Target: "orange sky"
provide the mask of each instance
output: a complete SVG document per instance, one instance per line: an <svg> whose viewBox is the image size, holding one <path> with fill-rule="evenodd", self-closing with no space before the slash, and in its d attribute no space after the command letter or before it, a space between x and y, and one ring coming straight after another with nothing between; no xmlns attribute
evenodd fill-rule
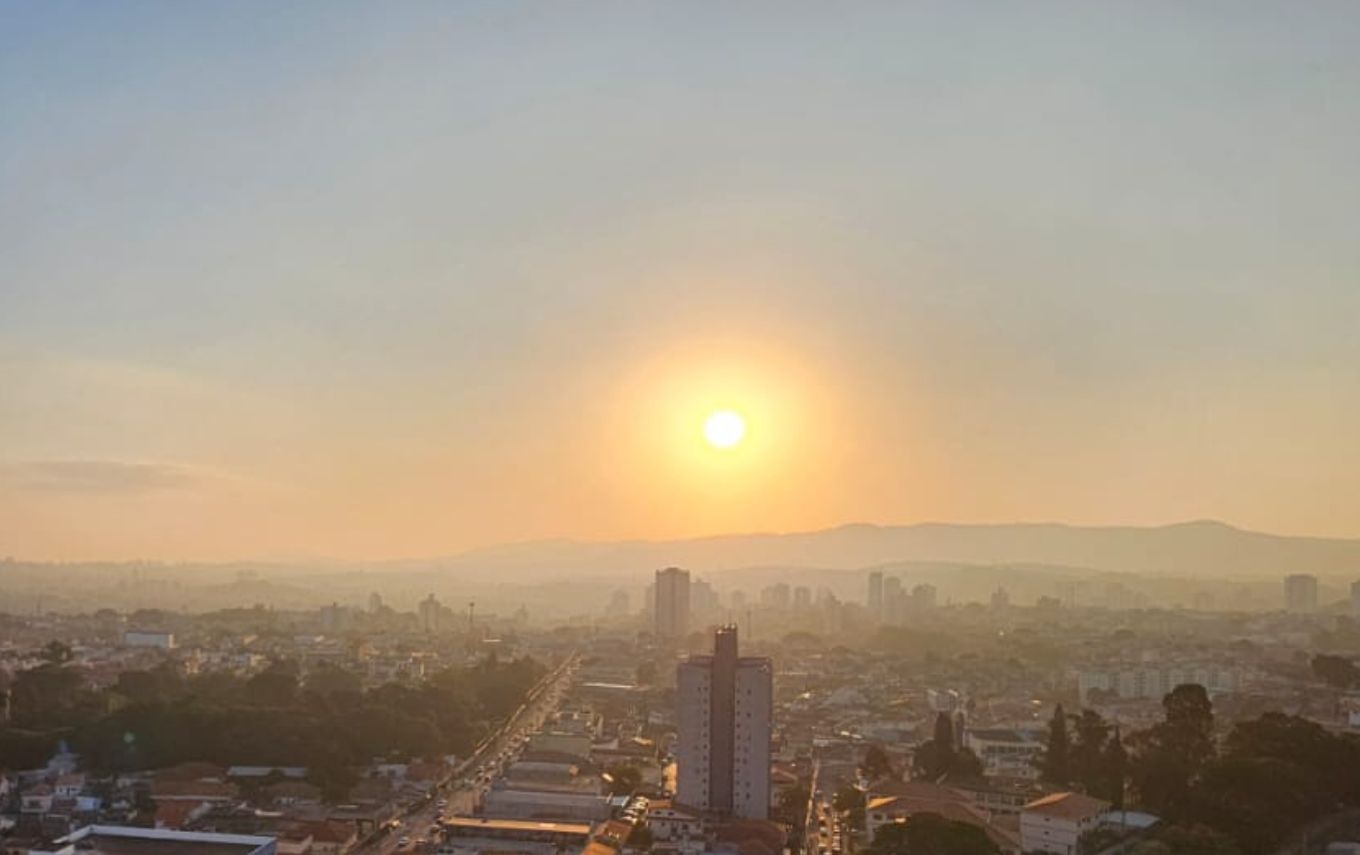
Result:
<svg viewBox="0 0 1360 855"><path fill-rule="evenodd" d="M1360 293L1354 231L1360 103L1337 86L1360 75L1360 7L1251 7L1226 18L1190 7L1161 13L1080 3L980 11L954 4L845 11L818 4L759 9L738 4L530 12L511 6L287 8L265 17L230 5L103 9L50 2L7 14L0 36L0 555L39 559L431 556L504 540L681 536L870 522L1046 520L1129 525L1207 518L1283 533L1360 536ZM719 455L699 442L703 416L718 406L746 413L751 433L741 448Z"/></svg>

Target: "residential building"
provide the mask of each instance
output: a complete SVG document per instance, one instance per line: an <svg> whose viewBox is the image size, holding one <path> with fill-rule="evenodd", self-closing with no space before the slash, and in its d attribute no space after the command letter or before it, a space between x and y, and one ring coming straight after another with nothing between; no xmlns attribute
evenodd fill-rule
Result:
<svg viewBox="0 0 1360 855"><path fill-rule="evenodd" d="M1037 770L1034 765L1035 758L1042 753L1044 744L1037 732L997 728L973 728L965 731L964 742L978 757L982 764L984 776L1017 779L1037 779Z"/></svg>
<svg viewBox="0 0 1360 855"><path fill-rule="evenodd" d="M647 824L657 840L667 841L695 839L702 837L703 827L703 817L693 810L667 801L652 801L647 809Z"/></svg>
<svg viewBox="0 0 1360 855"><path fill-rule="evenodd" d="M738 656L737 627L727 626L716 630L712 656L692 656L677 667L678 773L676 803L720 816L750 819L767 819L769 807L773 685L771 661L766 658Z"/></svg>
<svg viewBox="0 0 1360 855"><path fill-rule="evenodd" d="M691 587L690 573L674 566L656 572L655 579L654 631L657 639L676 640L684 638L689 630Z"/></svg>
<svg viewBox="0 0 1360 855"><path fill-rule="evenodd" d="M1027 853L1042 852L1057 855L1077 855L1081 836L1098 826L1111 806L1108 802L1075 792L1058 792L1027 803L1021 812L1020 826L1023 851Z"/></svg>
<svg viewBox="0 0 1360 855"><path fill-rule="evenodd" d="M170 852L179 855L276 855L276 839L268 836L189 832L135 827L92 825L80 829L55 841L50 848L29 849L30 855L131 855L165 855Z"/></svg>
<svg viewBox="0 0 1360 855"><path fill-rule="evenodd" d="M445 839L436 851L441 855L477 855L494 852L499 853L513 852L525 855L556 855L568 851L580 852L589 843L593 827L592 823L559 822L458 816L443 820L440 824Z"/></svg>
<svg viewBox="0 0 1360 855"><path fill-rule="evenodd" d="M1284 583L1285 605L1287 611L1295 613L1309 613L1316 610L1318 602L1318 583L1316 577L1308 574L1293 574L1285 578Z"/></svg>
<svg viewBox="0 0 1360 855"><path fill-rule="evenodd" d="M866 605L871 616L875 620L881 620L883 615L884 581L884 574L880 571L874 571L868 574L868 589L866 601Z"/></svg>
<svg viewBox="0 0 1360 855"><path fill-rule="evenodd" d="M1160 665L1111 664L1105 667L1081 669L1076 675L1078 690L1082 703L1086 703L1090 692L1096 689L1112 693L1121 699L1159 699L1179 685L1193 683L1201 685L1212 694L1237 692L1242 682L1241 672L1236 668L1212 662L1174 662Z"/></svg>
<svg viewBox="0 0 1360 855"><path fill-rule="evenodd" d="M176 641L173 633L157 631L130 631L125 632L123 636L123 644L127 647L142 647L164 649L172 649L176 647Z"/></svg>
<svg viewBox="0 0 1360 855"><path fill-rule="evenodd" d="M432 592L418 606L418 615L421 628L424 633L431 634L439 633L442 605Z"/></svg>

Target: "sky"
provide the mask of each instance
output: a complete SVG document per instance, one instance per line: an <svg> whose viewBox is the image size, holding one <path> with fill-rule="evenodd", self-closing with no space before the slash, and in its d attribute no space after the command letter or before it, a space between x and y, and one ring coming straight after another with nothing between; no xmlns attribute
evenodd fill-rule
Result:
<svg viewBox="0 0 1360 855"><path fill-rule="evenodd" d="M1349 2L588 3L84 2L0 0L0 555L43 560L417 557L534 538L655 538L917 521L1157 524L1204 517L1280 533L1360 537L1360 30L1360 5ZM747 439L724 452L702 444L703 417L722 407L747 419Z"/></svg>

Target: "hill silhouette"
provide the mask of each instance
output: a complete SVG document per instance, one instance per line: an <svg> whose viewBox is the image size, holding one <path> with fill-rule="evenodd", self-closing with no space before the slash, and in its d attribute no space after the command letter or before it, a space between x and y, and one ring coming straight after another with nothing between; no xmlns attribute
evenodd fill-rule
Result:
<svg viewBox="0 0 1360 855"><path fill-rule="evenodd" d="M1360 577L1360 540L1285 536L1242 530L1217 521L1199 521L1152 527L1088 527L1049 523L979 524L929 523L899 526L852 524L812 532L739 534L677 540L600 542L561 540L527 542L477 549L437 561L447 571L501 572L506 579L547 578L573 573L595 578L676 564L705 574L750 567L814 567L829 570L849 570L900 562L932 562L974 564L1025 564L1075 568L1112 573L1216 579L1266 579L1297 572Z"/></svg>

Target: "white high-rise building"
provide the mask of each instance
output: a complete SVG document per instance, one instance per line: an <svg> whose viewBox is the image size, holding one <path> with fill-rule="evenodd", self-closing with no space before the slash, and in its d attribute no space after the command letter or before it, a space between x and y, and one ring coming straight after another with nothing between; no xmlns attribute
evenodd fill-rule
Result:
<svg viewBox="0 0 1360 855"><path fill-rule="evenodd" d="M712 656L692 656L677 668L677 803L722 817L767 819L769 809L773 686L771 661L764 657L739 657L736 626L725 626L716 631Z"/></svg>
<svg viewBox="0 0 1360 855"><path fill-rule="evenodd" d="M673 567L655 572L654 632L658 639L676 640L684 638L689 630L691 592L690 587L690 575L687 571Z"/></svg>
<svg viewBox="0 0 1360 855"><path fill-rule="evenodd" d="M1295 574L1286 577L1284 581L1284 589L1286 610L1290 612L1311 612L1316 610L1318 601L1318 585L1316 576L1304 574Z"/></svg>

